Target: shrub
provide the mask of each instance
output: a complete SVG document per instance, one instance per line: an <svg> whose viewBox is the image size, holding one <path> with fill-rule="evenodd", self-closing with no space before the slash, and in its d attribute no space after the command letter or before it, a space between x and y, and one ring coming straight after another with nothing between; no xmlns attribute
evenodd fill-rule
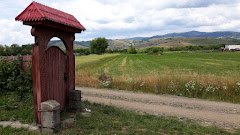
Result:
<svg viewBox="0 0 240 135"><path fill-rule="evenodd" d="M151 47L149 48L148 48L144 51L147 53L153 55L162 55L163 53L163 48L157 47Z"/></svg>
<svg viewBox="0 0 240 135"><path fill-rule="evenodd" d="M166 50L173 51L191 51L206 50L211 50L220 51L222 46L223 47L225 46L222 44L218 44L220 45L198 45L184 46L179 46L171 47L168 49Z"/></svg>
<svg viewBox="0 0 240 135"><path fill-rule="evenodd" d="M11 61L4 60L0 60L0 92L15 92L18 94L19 98L20 102L21 101L25 94L31 92L32 88L31 74L30 70L26 71L23 70L21 66L21 64L19 60Z"/></svg>
<svg viewBox="0 0 240 135"><path fill-rule="evenodd" d="M105 74L103 70L100 70L100 75L98 79L100 83L101 86L105 88L111 88L112 86L112 77L106 75L106 72Z"/></svg>
<svg viewBox="0 0 240 135"><path fill-rule="evenodd" d="M128 49L127 52L130 54L136 54L137 52L135 48L131 45Z"/></svg>
<svg viewBox="0 0 240 135"><path fill-rule="evenodd" d="M73 51L79 55L89 55L90 53L90 49L88 48L79 48L81 49L76 49Z"/></svg>
<svg viewBox="0 0 240 135"><path fill-rule="evenodd" d="M106 53L114 53L114 50L108 49L107 48Z"/></svg>
<svg viewBox="0 0 240 135"><path fill-rule="evenodd" d="M109 53L127 53L127 49L107 49L106 52Z"/></svg>

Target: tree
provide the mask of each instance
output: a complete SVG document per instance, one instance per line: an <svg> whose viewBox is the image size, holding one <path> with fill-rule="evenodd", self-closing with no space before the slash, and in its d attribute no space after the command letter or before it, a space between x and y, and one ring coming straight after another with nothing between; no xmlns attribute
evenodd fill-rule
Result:
<svg viewBox="0 0 240 135"><path fill-rule="evenodd" d="M5 55L7 56L11 56L12 54L12 50L9 46L5 45Z"/></svg>
<svg viewBox="0 0 240 135"><path fill-rule="evenodd" d="M90 42L90 48L92 53L97 54L101 54L105 53L106 49L108 46L108 42L106 38L97 38L95 39Z"/></svg>
<svg viewBox="0 0 240 135"><path fill-rule="evenodd" d="M21 53L22 48L17 44L13 44L10 46L11 52L13 54L10 54L15 56L17 55L20 55Z"/></svg>
<svg viewBox="0 0 240 135"><path fill-rule="evenodd" d="M0 56L6 55L5 54L5 49L3 45L0 45Z"/></svg>

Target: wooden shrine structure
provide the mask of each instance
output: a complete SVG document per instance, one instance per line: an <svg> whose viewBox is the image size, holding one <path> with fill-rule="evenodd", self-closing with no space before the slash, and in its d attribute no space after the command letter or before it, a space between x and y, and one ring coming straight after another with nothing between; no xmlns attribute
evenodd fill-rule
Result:
<svg viewBox="0 0 240 135"><path fill-rule="evenodd" d="M75 33L80 33L85 30L85 29L75 17L69 14L53 8L44 5L36 2L32 2L26 9L14 19L18 21L22 21L24 25L28 25L32 26L31 33L35 38L35 43L32 50L32 78L33 82L34 104L36 122L41 125L41 116L40 103L49 100L55 100L60 103L61 110L65 110L68 106L69 98L69 90L75 90L75 57L73 51L73 43L75 39ZM62 40L66 49L66 52L63 52L59 47L53 46L48 46L49 41L54 37L57 37Z"/></svg>

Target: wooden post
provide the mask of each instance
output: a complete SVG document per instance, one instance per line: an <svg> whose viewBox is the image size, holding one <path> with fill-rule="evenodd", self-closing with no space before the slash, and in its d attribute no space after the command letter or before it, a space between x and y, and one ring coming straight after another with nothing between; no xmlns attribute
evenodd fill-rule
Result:
<svg viewBox="0 0 240 135"><path fill-rule="evenodd" d="M35 44L33 45L32 50L32 76L33 86L34 102L35 118L37 123L41 123L40 118L40 113L38 111L39 107L40 109L41 99L41 86L40 79L41 81L40 76L40 68L39 51L38 40L36 36L35 35L35 29L36 28L32 27L31 32L32 35L35 36Z"/></svg>

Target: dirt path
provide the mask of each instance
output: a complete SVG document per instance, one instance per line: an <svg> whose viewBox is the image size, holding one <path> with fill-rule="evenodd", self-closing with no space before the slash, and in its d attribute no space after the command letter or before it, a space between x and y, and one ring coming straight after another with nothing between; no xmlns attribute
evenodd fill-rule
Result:
<svg viewBox="0 0 240 135"><path fill-rule="evenodd" d="M141 93L135 93L127 91L122 91L99 89L79 87L75 89L82 91L83 99L92 102L104 104L135 111L145 113L156 115L172 116L180 118L186 118L190 119L195 120L204 124L205 125L214 125L223 128L229 129L233 129L240 128L240 105L222 102L205 101L200 99L181 97L165 95L157 95Z"/></svg>

